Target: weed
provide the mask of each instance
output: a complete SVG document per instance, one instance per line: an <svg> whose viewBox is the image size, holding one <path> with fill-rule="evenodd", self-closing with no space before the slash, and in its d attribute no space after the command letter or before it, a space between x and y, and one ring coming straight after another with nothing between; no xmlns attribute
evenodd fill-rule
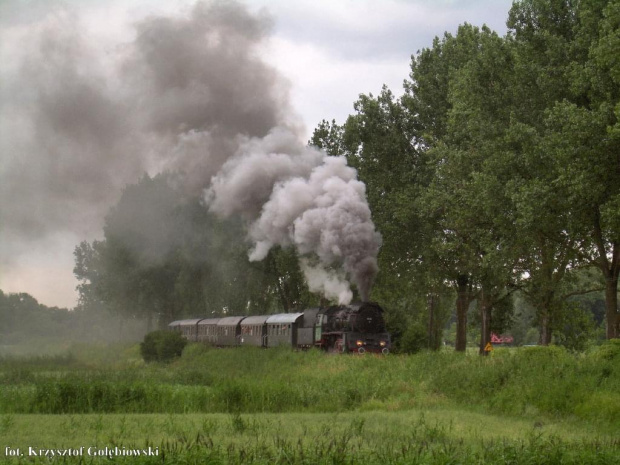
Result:
<svg viewBox="0 0 620 465"><path fill-rule="evenodd" d="M230 422L231 428L234 433L240 434L246 431L248 427L246 421L241 417L240 413L236 412L230 415Z"/></svg>
<svg viewBox="0 0 620 465"><path fill-rule="evenodd" d="M6 414L1 417L0 424L0 433L3 434L9 432L14 425L15 423L14 416L10 414Z"/></svg>

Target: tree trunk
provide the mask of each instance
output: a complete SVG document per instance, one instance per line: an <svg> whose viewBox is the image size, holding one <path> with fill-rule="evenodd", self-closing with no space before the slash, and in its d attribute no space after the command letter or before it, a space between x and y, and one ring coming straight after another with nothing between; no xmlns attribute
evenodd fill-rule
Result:
<svg viewBox="0 0 620 465"><path fill-rule="evenodd" d="M610 279L606 280L606 288L605 292L606 300L606 324L607 328L606 335L607 339L611 339L620 337L620 316L618 312L618 278L614 279Z"/></svg>
<svg viewBox="0 0 620 465"><path fill-rule="evenodd" d="M620 243L614 240L611 245L611 261L609 261L601 226L599 209L596 209L593 236L598 252L598 256L594 263L602 272L604 276L606 284L605 294L606 298L606 338L611 339L620 337L620 315L618 312L618 280L620 276Z"/></svg>
<svg viewBox="0 0 620 465"><path fill-rule="evenodd" d="M491 340L491 313L492 309L490 300L486 294L483 288L481 295L480 303L481 323L481 331L479 353L481 355L488 355L488 351L485 351L486 346Z"/></svg>
<svg viewBox="0 0 620 465"><path fill-rule="evenodd" d="M557 304L555 291L557 283L563 274L566 266L561 267L554 258L554 246L545 241L541 241L541 254L542 258L541 269L541 273L538 278L540 281L540 286L535 296L538 301L537 304L540 323L539 345L548 346L551 342L554 319Z"/></svg>
<svg viewBox="0 0 620 465"><path fill-rule="evenodd" d="M434 335L435 317L434 312L435 308L434 295L432 292L428 296L428 312L429 316L428 321L428 329L427 334L428 344L428 348L431 349L434 347Z"/></svg>
<svg viewBox="0 0 620 465"><path fill-rule="evenodd" d="M540 329L539 344L544 346L548 346L551 342L552 328L552 324L550 310L549 308L545 308L541 313L540 322Z"/></svg>
<svg viewBox="0 0 620 465"><path fill-rule="evenodd" d="M459 275L457 279L457 303L456 301L457 321L455 349L457 351L466 351L466 344L467 314L470 300L469 283L468 275Z"/></svg>

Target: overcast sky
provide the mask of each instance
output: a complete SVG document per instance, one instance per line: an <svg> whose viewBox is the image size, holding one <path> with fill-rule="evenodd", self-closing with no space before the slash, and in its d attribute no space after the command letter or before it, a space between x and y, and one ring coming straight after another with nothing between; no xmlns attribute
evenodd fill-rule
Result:
<svg viewBox="0 0 620 465"><path fill-rule="evenodd" d="M126 156L134 148L154 147L146 134L133 134L133 126L119 123L123 118L124 84L112 70L136 39L136 24L150 17L186 17L194 4L186 0L51 1L3 0L0 4L0 210L0 288L5 292L28 292L45 305L74 307L77 296L72 272L74 247L81 241L100 238L104 213L118 198L124 184L137 180L140 172L156 173L159 165L150 158L150 164ZM261 18L260 25L267 25L252 51L281 75L277 81L282 94L288 94L289 124L303 127L298 136L306 141L321 118L343 122L360 93L378 93L384 83L398 95L408 74L411 54L431 45L433 37L455 31L460 23L485 24L503 35L511 0L251 0L244 2L251 15ZM67 116L64 99L82 99L91 111ZM101 127L101 134L84 135L82 126ZM87 168L103 158L108 157L103 170ZM70 178L60 160L70 160ZM157 151L179 146L167 146L158 140ZM114 103L109 103L111 88L114 92Z"/></svg>

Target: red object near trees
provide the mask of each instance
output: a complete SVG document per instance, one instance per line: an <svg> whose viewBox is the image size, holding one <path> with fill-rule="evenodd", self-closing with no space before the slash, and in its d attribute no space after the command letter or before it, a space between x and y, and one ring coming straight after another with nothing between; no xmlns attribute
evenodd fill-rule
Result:
<svg viewBox="0 0 620 465"><path fill-rule="evenodd" d="M509 335L505 335L499 336L492 332L491 337L491 343L494 344L511 344L515 341L513 337Z"/></svg>

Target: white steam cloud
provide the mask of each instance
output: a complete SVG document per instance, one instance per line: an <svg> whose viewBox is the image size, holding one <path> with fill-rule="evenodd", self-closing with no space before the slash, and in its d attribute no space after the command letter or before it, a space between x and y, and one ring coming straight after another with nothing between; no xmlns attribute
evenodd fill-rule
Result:
<svg viewBox="0 0 620 465"><path fill-rule="evenodd" d="M371 287L377 272L377 256L381 241L380 235L376 232L366 198L365 185L357 179L357 171L348 166L344 157L332 157L317 149L303 146L292 133L277 127L265 138L254 138L241 145L235 156L225 163L220 173L213 177L211 187L206 191L205 198L212 211L223 216L240 215L249 222L249 237L254 246L250 253L250 261L263 260L274 246L294 246L301 257L315 257L319 261L312 264L306 259L302 259L301 266L310 289L342 304L348 304L353 297L347 280L351 280L356 286L363 300L368 300Z"/></svg>

